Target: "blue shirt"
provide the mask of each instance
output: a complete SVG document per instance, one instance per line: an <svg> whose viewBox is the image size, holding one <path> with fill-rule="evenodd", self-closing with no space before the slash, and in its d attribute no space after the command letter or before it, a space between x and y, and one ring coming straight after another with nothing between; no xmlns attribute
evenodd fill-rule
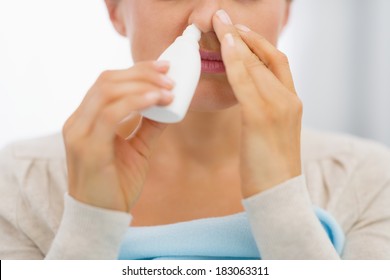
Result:
<svg viewBox="0 0 390 280"><path fill-rule="evenodd" d="M230 259L239 260L261 259L261 253L258 249L250 229L250 225L245 212L221 217L200 219L172 224L155 226L135 227L129 227L120 249L119 259L135 260L138 259L146 260L155 259L179 259L226 260ZM314 210L323 227L339 255L341 254L344 244L345 237L339 225L331 215L322 209L315 207Z"/></svg>

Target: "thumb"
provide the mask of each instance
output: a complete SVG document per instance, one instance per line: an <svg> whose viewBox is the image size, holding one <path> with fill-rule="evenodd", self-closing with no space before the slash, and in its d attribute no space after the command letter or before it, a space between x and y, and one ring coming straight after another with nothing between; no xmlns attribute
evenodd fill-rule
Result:
<svg viewBox="0 0 390 280"><path fill-rule="evenodd" d="M148 157L153 148L156 143L158 138L162 133L167 126L167 124L159 123L143 117L139 128L133 135L129 140L134 145L138 146L138 150L142 149L144 155Z"/></svg>

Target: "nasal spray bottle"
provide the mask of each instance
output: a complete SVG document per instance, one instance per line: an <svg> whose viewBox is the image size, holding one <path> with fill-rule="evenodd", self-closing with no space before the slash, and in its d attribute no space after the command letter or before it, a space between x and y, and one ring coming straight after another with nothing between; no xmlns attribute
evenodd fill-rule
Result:
<svg viewBox="0 0 390 280"><path fill-rule="evenodd" d="M193 24L187 27L181 36L180 36L164 51L158 59L159 60L170 61L170 67L167 75L175 82L175 86L172 91L174 98L171 104L164 106L154 106L142 111L141 114L147 118L158 122L167 123L175 123L179 122L185 117L199 81L201 70L201 59L199 51L199 42L201 35L201 31Z"/></svg>

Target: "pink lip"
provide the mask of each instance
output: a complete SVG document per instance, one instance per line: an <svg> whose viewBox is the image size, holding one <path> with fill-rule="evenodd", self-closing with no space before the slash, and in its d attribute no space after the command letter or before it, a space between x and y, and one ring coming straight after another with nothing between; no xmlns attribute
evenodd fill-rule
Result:
<svg viewBox="0 0 390 280"><path fill-rule="evenodd" d="M202 50L200 50L202 71L204 73L225 73L225 67L223 62L222 59L221 53L217 52Z"/></svg>

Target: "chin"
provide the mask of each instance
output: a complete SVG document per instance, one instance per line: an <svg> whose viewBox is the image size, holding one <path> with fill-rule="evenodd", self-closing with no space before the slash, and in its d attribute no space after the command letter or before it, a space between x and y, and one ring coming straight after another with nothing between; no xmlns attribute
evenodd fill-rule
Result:
<svg viewBox="0 0 390 280"><path fill-rule="evenodd" d="M235 106L238 102L234 94L230 85L227 80L226 75L214 75L202 74L201 78L194 96L190 106L190 111L208 112L212 112L227 109Z"/></svg>

